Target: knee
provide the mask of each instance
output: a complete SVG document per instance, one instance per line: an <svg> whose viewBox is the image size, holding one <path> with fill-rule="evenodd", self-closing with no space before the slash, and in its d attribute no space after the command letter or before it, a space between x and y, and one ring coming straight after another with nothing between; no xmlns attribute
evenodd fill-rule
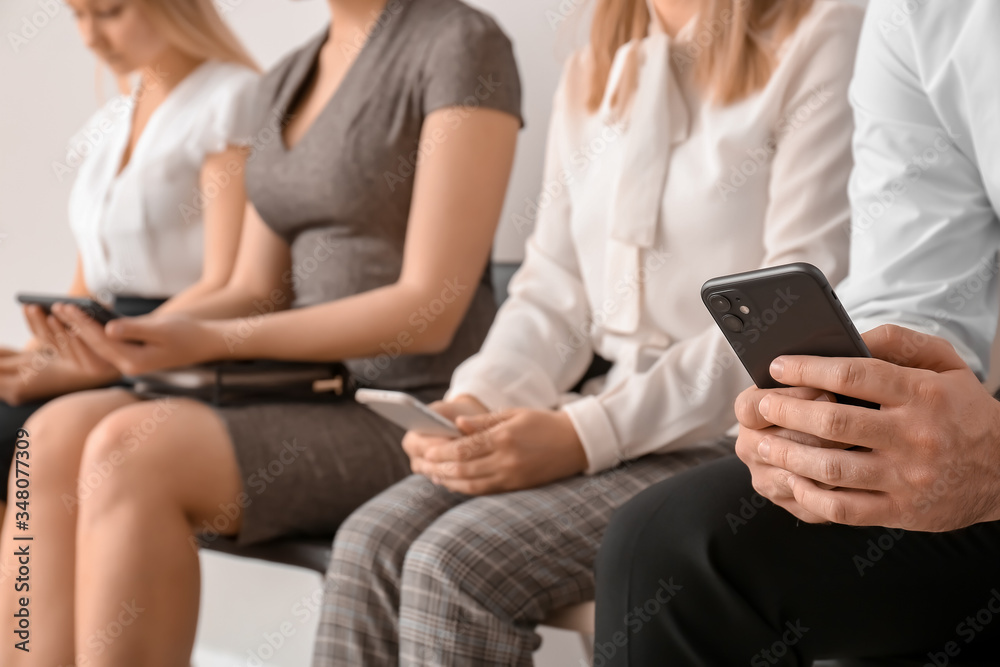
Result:
<svg viewBox="0 0 1000 667"><path fill-rule="evenodd" d="M614 581L627 574L635 581L640 582L646 579L656 583L662 575L669 574L690 580L714 575L707 570L721 553L738 546L733 539L744 519L740 515L742 504L752 507L754 493L748 477L743 480L745 469L737 459L733 458L708 464L659 483L639 494L615 513L604 536L596 561L596 573L600 580Z"/></svg>
<svg viewBox="0 0 1000 667"><path fill-rule="evenodd" d="M79 469L78 492L82 510L106 509L109 504L116 504L124 500L135 502L146 492L162 496L156 472L162 464L158 459L162 454L162 448L157 446L155 440L155 430L144 431L142 427L145 420L149 418L149 409L144 403L117 409L100 421L91 431L85 440Z"/></svg>
<svg viewBox="0 0 1000 667"><path fill-rule="evenodd" d="M72 485L75 481L79 470L81 450L86 434L86 425L88 418L86 406L74 396L66 396L50 402L33 414L24 425L23 429L28 435L27 461L30 465L31 485L36 494L44 494L50 491L64 491L67 484ZM10 470L10 490L15 488L18 455L15 451L15 461Z"/></svg>
<svg viewBox="0 0 1000 667"><path fill-rule="evenodd" d="M400 545L398 539L394 539L395 527L400 519L381 505L376 498L353 512L338 528L334 542L330 574L341 567L353 565L365 570L383 569L394 560L402 560L407 545Z"/></svg>
<svg viewBox="0 0 1000 667"><path fill-rule="evenodd" d="M419 533L425 510L419 501L423 499L426 487L434 487L430 482L416 477L410 477L371 499L352 513L338 528L334 542L332 558L328 573L328 579L335 579L340 576L357 577L349 573L359 572L371 577L399 581L405 555L412 541Z"/></svg>
<svg viewBox="0 0 1000 667"><path fill-rule="evenodd" d="M465 586L471 577L483 572L484 560L491 558L491 554L500 549L505 556L512 540L500 536L500 532L491 527L491 517L484 513L475 511L475 499L443 515L415 540L406 555L403 567L403 578L406 586L425 589L429 586L446 590L478 590L477 586ZM495 558L489 563L490 576L506 577L500 570L507 567L511 570L509 577L517 576L516 570L521 568L517 558ZM505 544L497 544L498 539Z"/></svg>

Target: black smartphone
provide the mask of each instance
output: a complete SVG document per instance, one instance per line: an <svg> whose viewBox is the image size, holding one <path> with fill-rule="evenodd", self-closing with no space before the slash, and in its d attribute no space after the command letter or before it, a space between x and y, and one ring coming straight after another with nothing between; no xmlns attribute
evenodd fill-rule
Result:
<svg viewBox="0 0 1000 667"><path fill-rule="evenodd" d="M103 325L122 316L93 299L87 298L25 294L18 294L16 298L23 305L39 305L46 314L50 314L52 305L59 303L71 304L76 306L88 316Z"/></svg>
<svg viewBox="0 0 1000 667"><path fill-rule="evenodd" d="M823 273L816 267L807 263L795 263L710 279L703 285L701 295L704 303L757 386L761 388L786 387L772 378L769 369L771 363L776 357L784 355L807 355L829 357L872 357L868 349ZM855 398L837 395L837 402L878 409L878 405Z"/></svg>

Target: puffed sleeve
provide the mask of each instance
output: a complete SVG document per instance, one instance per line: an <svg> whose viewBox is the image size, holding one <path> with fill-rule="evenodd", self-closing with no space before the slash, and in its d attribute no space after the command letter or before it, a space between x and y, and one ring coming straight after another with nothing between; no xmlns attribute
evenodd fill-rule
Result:
<svg viewBox="0 0 1000 667"><path fill-rule="evenodd" d="M219 153L231 146L250 146L257 119L257 111L255 101L260 76L250 69L235 65L224 65L222 70L209 82L212 88L203 116L203 121L196 130L193 144L201 154Z"/></svg>

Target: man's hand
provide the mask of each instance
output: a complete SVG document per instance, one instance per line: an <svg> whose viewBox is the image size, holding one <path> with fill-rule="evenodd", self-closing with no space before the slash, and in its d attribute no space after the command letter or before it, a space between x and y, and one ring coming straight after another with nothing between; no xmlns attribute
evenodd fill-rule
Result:
<svg viewBox="0 0 1000 667"><path fill-rule="evenodd" d="M499 413L459 417L455 422L466 437L451 439L437 439L415 458L414 440L404 440L404 447L410 455L413 472L423 474L452 491L470 495L484 495L533 488L583 472L587 465L586 455L568 415L563 411L519 409Z"/></svg>
<svg viewBox="0 0 1000 667"><path fill-rule="evenodd" d="M737 399L736 412L741 425L736 445L736 453L750 469L754 487L757 492L802 520L812 523L820 523L826 520L802 508L795 499L788 481L793 473L770 464L759 456L758 449L762 439L778 437L816 447L845 447L839 443L834 443L802 433L775 426L762 417L759 411L759 404L766 395L777 393L809 401L832 401L832 395L814 389L797 387L765 390L752 387L743 392Z"/></svg>
<svg viewBox="0 0 1000 667"><path fill-rule="evenodd" d="M737 413L742 425L737 451L753 472L755 489L805 521L892 527L923 531L946 531L1000 518L1000 403L992 398L946 340L894 326L882 326L864 335L874 359L836 359L794 356L778 358L771 368L772 375L784 384L846 395L881 404L881 411L839 404L784 390L747 390L737 401ZM846 451L857 446L871 451Z"/></svg>

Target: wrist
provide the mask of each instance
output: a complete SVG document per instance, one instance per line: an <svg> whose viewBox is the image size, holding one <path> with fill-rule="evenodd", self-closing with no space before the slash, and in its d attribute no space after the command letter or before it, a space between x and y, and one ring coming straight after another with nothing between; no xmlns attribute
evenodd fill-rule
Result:
<svg viewBox="0 0 1000 667"><path fill-rule="evenodd" d="M562 410L556 410L554 414L561 430L566 451L569 456L567 460L567 464L571 464L574 474L585 472L589 468L589 463L586 452L581 439L568 413Z"/></svg>
<svg viewBox="0 0 1000 667"><path fill-rule="evenodd" d="M240 325L247 326L242 320L207 320L198 322L204 332L202 338L205 358L201 361L209 361L247 358L245 347L248 336L240 335Z"/></svg>

